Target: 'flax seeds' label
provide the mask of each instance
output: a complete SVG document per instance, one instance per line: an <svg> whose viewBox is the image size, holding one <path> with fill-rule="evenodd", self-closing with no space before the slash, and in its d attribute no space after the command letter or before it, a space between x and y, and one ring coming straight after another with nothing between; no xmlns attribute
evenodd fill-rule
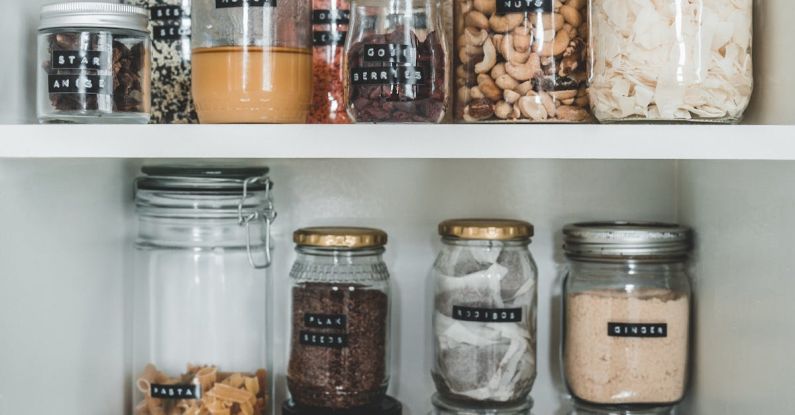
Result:
<svg viewBox="0 0 795 415"><path fill-rule="evenodd" d="M53 51L51 62L52 69L71 69L94 70L105 70L109 69L111 62L108 53L99 51L73 50L67 51Z"/></svg>
<svg viewBox="0 0 795 415"><path fill-rule="evenodd" d="M335 348L344 348L348 346L348 337L344 334L330 334L318 333L307 331L301 331L299 334L299 340L301 345L308 346Z"/></svg>
<svg viewBox="0 0 795 415"><path fill-rule="evenodd" d="M355 68L351 69L351 83L354 85L423 85L427 76L426 72L422 68L414 66L403 66L391 65L393 66L382 68Z"/></svg>
<svg viewBox="0 0 795 415"><path fill-rule="evenodd" d="M345 329L347 325L347 315L329 314L304 314L304 323L305 327L317 328L340 329Z"/></svg>
<svg viewBox="0 0 795 415"><path fill-rule="evenodd" d="M171 385L151 384L150 387L150 393L152 398L173 400L195 400L201 398L201 389L200 385L194 384L175 384Z"/></svg>
<svg viewBox="0 0 795 415"><path fill-rule="evenodd" d="M458 306L453 306L453 319L461 321L474 322L497 323L517 323L522 321L522 308L498 309L477 308Z"/></svg>
<svg viewBox="0 0 795 415"><path fill-rule="evenodd" d="M89 95L106 94L110 94L113 83L112 77L108 76L88 75L48 75L48 89L50 94L85 94Z"/></svg>
<svg viewBox="0 0 795 415"><path fill-rule="evenodd" d="M647 338L663 338L667 337L668 328L666 323L644 323L640 324L634 323L622 323L608 322L608 337L624 337Z"/></svg>
<svg viewBox="0 0 795 415"><path fill-rule="evenodd" d="M553 0L497 0L496 7L496 14L501 15L512 13L533 12L539 11L547 13L551 13L553 10Z"/></svg>
<svg viewBox="0 0 795 415"><path fill-rule="evenodd" d="M397 44L367 44L364 48L364 61L369 62L409 63L415 63L417 59L417 49L409 45Z"/></svg>
<svg viewBox="0 0 795 415"><path fill-rule="evenodd" d="M243 7L276 7L277 0L215 0L216 9L228 8Z"/></svg>

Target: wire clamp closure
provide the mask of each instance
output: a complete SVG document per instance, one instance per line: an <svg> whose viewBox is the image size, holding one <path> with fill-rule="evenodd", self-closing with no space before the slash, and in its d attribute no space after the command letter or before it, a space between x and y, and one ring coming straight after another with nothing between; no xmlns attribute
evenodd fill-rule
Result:
<svg viewBox="0 0 795 415"><path fill-rule="evenodd" d="M247 237L246 246L249 263L256 269L264 269L269 267L272 262L271 247L271 227L277 216L277 212L275 211L271 193L272 183L268 177L263 176L249 178L243 181L243 191L242 196L238 204L238 222L239 226L245 226ZM253 256L251 244L252 236L251 223L260 220L264 220L265 224L265 238L264 242L265 260L265 264L257 264ZM267 205L264 210L255 209L250 213L244 216L244 206L248 196L248 191L249 187L261 182L265 184L265 200Z"/></svg>

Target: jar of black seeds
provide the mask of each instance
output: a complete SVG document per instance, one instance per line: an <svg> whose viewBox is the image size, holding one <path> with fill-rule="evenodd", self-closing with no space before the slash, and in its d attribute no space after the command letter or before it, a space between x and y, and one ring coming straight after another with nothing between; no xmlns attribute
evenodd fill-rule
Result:
<svg viewBox="0 0 795 415"><path fill-rule="evenodd" d="M150 43L148 33L148 16L145 9L128 5L94 2L70 2L44 6L41 11L38 40L37 97L37 116L41 123L107 123L112 124L133 123L138 124L147 123L150 118Z"/></svg>

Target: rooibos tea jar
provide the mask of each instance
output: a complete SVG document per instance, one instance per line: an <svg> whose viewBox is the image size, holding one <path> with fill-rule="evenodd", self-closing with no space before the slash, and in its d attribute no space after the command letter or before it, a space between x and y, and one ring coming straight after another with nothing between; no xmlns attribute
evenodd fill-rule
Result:
<svg viewBox="0 0 795 415"><path fill-rule="evenodd" d="M292 400L297 406L338 410L378 405L384 399L389 380L389 320L390 302L389 273L382 259L387 236L383 231L363 228L321 228L300 229L294 233L297 256L291 272L292 322L291 347L287 377L288 386Z"/></svg>
<svg viewBox="0 0 795 415"><path fill-rule="evenodd" d="M133 308L133 358L135 414L185 414L212 413L264 415L270 413L272 394L269 379L271 356L269 302L270 285L264 269L270 264L270 225L275 216L271 199L271 185L266 168L204 168L148 167L136 183L136 204L138 215L137 253Z"/></svg>

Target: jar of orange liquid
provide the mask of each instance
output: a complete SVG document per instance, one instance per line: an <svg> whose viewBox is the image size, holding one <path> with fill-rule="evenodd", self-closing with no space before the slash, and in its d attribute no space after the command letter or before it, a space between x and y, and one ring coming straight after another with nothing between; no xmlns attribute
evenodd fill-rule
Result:
<svg viewBox="0 0 795 415"><path fill-rule="evenodd" d="M192 7L193 21L193 58L192 91L200 123L304 123L309 113L312 97L311 0L194 0Z"/></svg>

